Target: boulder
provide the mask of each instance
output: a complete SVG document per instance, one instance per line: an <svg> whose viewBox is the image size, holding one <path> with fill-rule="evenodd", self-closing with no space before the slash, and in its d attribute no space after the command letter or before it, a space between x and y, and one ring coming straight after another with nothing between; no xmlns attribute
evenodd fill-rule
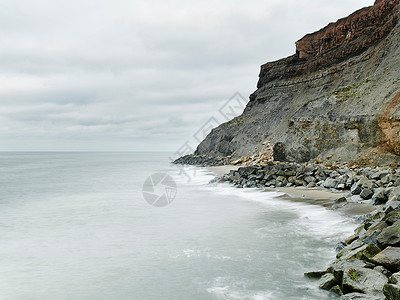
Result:
<svg viewBox="0 0 400 300"><path fill-rule="evenodd" d="M374 173L371 175L371 179L378 180L383 178L389 174L388 171L384 170L383 171L379 171Z"/></svg>
<svg viewBox="0 0 400 300"><path fill-rule="evenodd" d="M392 274L389 279L389 283L396 284L400 284L400 272L398 272L393 274Z"/></svg>
<svg viewBox="0 0 400 300"><path fill-rule="evenodd" d="M338 280L336 279L332 273L328 273L324 275L323 275L319 281L319 286L320 288L325 290L329 290L338 284Z"/></svg>
<svg viewBox="0 0 400 300"><path fill-rule="evenodd" d="M391 188L389 192L388 199L391 201L399 201L400 199L400 186L396 186L395 188Z"/></svg>
<svg viewBox="0 0 400 300"><path fill-rule="evenodd" d="M310 176L306 176L304 179L307 183L316 182L316 179L314 177Z"/></svg>
<svg viewBox="0 0 400 300"><path fill-rule="evenodd" d="M339 258L342 260L356 259L369 260L372 258L381 251L381 249L375 245L371 244L367 244L355 249L352 251L346 254Z"/></svg>
<svg viewBox="0 0 400 300"><path fill-rule="evenodd" d="M394 183L395 188L396 187L400 186L400 178L397 178Z"/></svg>
<svg viewBox="0 0 400 300"><path fill-rule="evenodd" d="M369 180L366 176L362 176L358 182L356 184L362 188L363 189L368 189L372 190L374 186L374 185L373 181Z"/></svg>
<svg viewBox="0 0 400 300"><path fill-rule="evenodd" d="M346 197L342 197L335 199L333 202L337 204L342 203L346 203L347 201Z"/></svg>
<svg viewBox="0 0 400 300"><path fill-rule="evenodd" d="M391 245L391 246L400 244L400 221L398 221L391 226L390 226L382 230L382 231L377 238L377 242L382 245L385 246Z"/></svg>
<svg viewBox="0 0 400 300"><path fill-rule="evenodd" d="M383 208L385 211L387 213L391 211L400 210L400 201L388 201L384 206Z"/></svg>
<svg viewBox="0 0 400 300"><path fill-rule="evenodd" d="M383 188L380 188L376 189L372 197L373 203L374 205L378 205L386 203L388 199L387 198L385 193L385 189Z"/></svg>
<svg viewBox="0 0 400 300"><path fill-rule="evenodd" d="M388 279L386 276L379 272L371 269L355 267L346 267L343 272L342 287L344 293L358 292L363 293L380 293L383 289L384 285L388 283Z"/></svg>
<svg viewBox="0 0 400 300"><path fill-rule="evenodd" d="M307 188L313 188L317 186L315 182L310 182L307 186Z"/></svg>
<svg viewBox="0 0 400 300"><path fill-rule="evenodd" d="M351 188L350 190L353 195L358 195L360 194L362 190L361 187L356 184L354 184Z"/></svg>
<svg viewBox="0 0 400 300"><path fill-rule="evenodd" d="M382 265L388 269L396 272L400 271L400 248L398 247L392 247L390 246L385 249L376 255L371 259L375 264Z"/></svg>
<svg viewBox="0 0 400 300"><path fill-rule="evenodd" d="M320 279L323 275L327 274L327 271L310 271L312 272L308 272L304 273L304 276L311 279Z"/></svg>
<svg viewBox="0 0 400 300"><path fill-rule="evenodd" d="M368 295L360 293L349 293L351 294L347 294L340 297L340 300L383 300L383 298L381 297L370 295Z"/></svg>
<svg viewBox="0 0 400 300"><path fill-rule="evenodd" d="M333 273L337 280L341 282L343 277L344 270L350 268L354 267L363 268L367 266L367 265L364 261L360 260L352 259L354 260L338 261L334 262L328 269L328 272Z"/></svg>
<svg viewBox="0 0 400 300"><path fill-rule="evenodd" d="M386 284L383 289L383 292L386 297L386 300L399 300L400 298L400 285L394 284Z"/></svg>
<svg viewBox="0 0 400 300"><path fill-rule="evenodd" d="M331 178L327 178L324 183L323 186L326 188L336 188L338 184L338 180Z"/></svg>
<svg viewBox="0 0 400 300"><path fill-rule="evenodd" d="M240 176L242 177L246 177L254 173L258 170L256 167L252 166L249 166L245 167L240 167L238 170Z"/></svg>
<svg viewBox="0 0 400 300"><path fill-rule="evenodd" d="M367 244L371 244L376 245L377 243L377 238L381 232L379 231L374 231L372 234L366 235L367 236L363 239L362 240L363 243Z"/></svg>
<svg viewBox="0 0 400 300"><path fill-rule="evenodd" d="M374 194L372 190L367 188L363 188L360 194L360 196L361 198L367 200L372 198L373 194Z"/></svg>
<svg viewBox="0 0 400 300"><path fill-rule="evenodd" d="M389 226L393 225L395 223L400 220L400 214L394 211L388 213L382 220L386 222Z"/></svg>

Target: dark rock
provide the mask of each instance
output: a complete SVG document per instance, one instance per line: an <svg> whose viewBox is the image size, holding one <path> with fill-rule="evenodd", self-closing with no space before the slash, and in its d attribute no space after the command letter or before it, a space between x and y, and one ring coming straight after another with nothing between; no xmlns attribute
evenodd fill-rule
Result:
<svg viewBox="0 0 400 300"><path fill-rule="evenodd" d="M279 142L275 144L273 148L273 152L274 160L277 161L282 161L282 162L286 160L286 153L284 144L280 142Z"/></svg>
<svg viewBox="0 0 400 300"><path fill-rule="evenodd" d="M333 202L337 204L342 203L346 203L347 201L346 197L342 197L335 199Z"/></svg>
<svg viewBox="0 0 400 300"><path fill-rule="evenodd" d="M311 271L313 272L308 272L304 273L304 276L311 279L320 279L323 275L327 274L327 271Z"/></svg>
<svg viewBox="0 0 400 300"><path fill-rule="evenodd" d="M390 246L385 249L373 257L372 260L375 264L382 265L388 269L396 272L400 271L400 248L398 247L392 247Z"/></svg>
<svg viewBox="0 0 400 300"><path fill-rule="evenodd" d="M400 210L400 201L389 201L384 205L383 209L385 210L385 213L390 213L388 212Z"/></svg>
<svg viewBox="0 0 400 300"><path fill-rule="evenodd" d="M342 251L347 245L345 242L341 242L337 243L335 247L335 251L338 252Z"/></svg>
<svg viewBox="0 0 400 300"><path fill-rule="evenodd" d="M373 203L374 205L378 205L386 203L388 199L386 195L385 190L384 188L378 188L380 189L376 189L374 195L372 197Z"/></svg>
<svg viewBox="0 0 400 300"><path fill-rule="evenodd" d="M240 167L238 170L240 176L243 177L247 177L252 174L254 174L257 170L257 168L252 166L247 166L249 167Z"/></svg>
<svg viewBox="0 0 400 300"><path fill-rule="evenodd" d="M382 220L386 222L389 226L393 225L395 223L400 220L400 214L394 211L392 211L387 214L386 215Z"/></svg>
<svg viewBox="0 0 400 300"><path fill-rule="evenodd" d="M381 232L379 231L375 231L371 234L368 234L363 240L362 238L362 242L364 242L366 244L371 244L376 245L377 243L377 238Z"/></svg>
<svg viewBox="0 0 400 300"><path fill-rule="evenodd" d="M351 188L351 193L354 195L358 195L360 194L362 190L361 187L356 184L354 184Z"/></svg>
<svg viewBox="0 0 400 300"><path fill-rule="evenodd" d="M362 190L360 194L360 197L366 200L371 199L373 195L373 191L369 189L366 188Z"/></svg>
<svg viewBox="0 0 400 300"><path fill-rule="evenodd" d="M400 285L394 284L386 284L383 289L383 292L386 297L386 300L399 300L400 298Z"/></svg>

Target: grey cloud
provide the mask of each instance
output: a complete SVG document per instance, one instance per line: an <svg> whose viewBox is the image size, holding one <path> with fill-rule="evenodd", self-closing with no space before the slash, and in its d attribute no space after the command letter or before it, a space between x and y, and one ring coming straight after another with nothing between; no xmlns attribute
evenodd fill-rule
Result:
<svg viewBox="0 0 400 300"><path fill-rule="evenodd" d="M374 1L314 0L277 0L244 2L232 0L203 1L175 0L127 1L82 0L78 2L41 0L15 0L0 4L0 94L0 150L174 150L187 140L203 125L234 92L239 91L246 97L255 89L259 64L293 54L295 40L363 6L371 5Z"/></svg>

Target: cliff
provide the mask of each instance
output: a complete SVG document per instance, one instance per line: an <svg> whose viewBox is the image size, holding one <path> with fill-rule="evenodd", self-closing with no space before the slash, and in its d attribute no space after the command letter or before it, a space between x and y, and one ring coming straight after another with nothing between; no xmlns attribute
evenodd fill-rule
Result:
<svg viewBox="0 0 400 300"><path fill-rule="evenodd" d="M214 129L197 148L196 154L239 157L252 154L256 149L260 150L267 144L275 145L275 159L302 162L318 157L325 159L330 158L339 161L348 161L362 158L369 159L378 156L397 160L400 153L400 55L399 0L377 0L373 6L361 9L347 17L339 20L314 33L306 35L296 43L296 55L262 65L256 90L252 95L242 115Z"/></svg>

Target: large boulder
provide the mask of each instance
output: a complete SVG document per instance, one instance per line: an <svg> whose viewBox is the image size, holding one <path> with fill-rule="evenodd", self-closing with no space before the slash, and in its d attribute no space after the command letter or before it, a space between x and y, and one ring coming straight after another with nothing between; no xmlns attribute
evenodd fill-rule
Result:
<svg viewBox="0 0 400 300"><path fill-rule="evenodd" d="M353 260L338 261L334 262L328 269L329 272L333 273L337 280L341 282L343 278L343 274L345 269L351 268L354 267L363 268L367 266L367 265L364 261L355 259L351 259Z"/></svg>
<svg viewBox="0 0 400 300"><path fill-rule="evenodd" d="M353 195L358 195L360 194L362 190L360 186L356 185L358 184L356 182L351 188L351 190L350 190Z"/></svg>
<svg viewBox="0 0 400 300"><path fill-rule="evenodd" d="M331 178L327 178L323 184L324 187L327 188L336 188L339 183L338 184L338 180Z"/></svg>
<svg viewBox="0 0 400 300"><path fill-rule="evenodd" d="M340 300L383 300L383 298L381 297L370 295L368 295L360 293L349 293L351 294L347 294L340 297Z"/></svg>
<svg viewBox="0 0 400 300"><path fill-rule="evenodd" d="M378 205L383 204L388 200L386 196L385 189L383 188L380 188L376 189L374 194L372 198L373 202L374 205Z"/></svg>
<svg viewBox="0 0 400 300"><path fill-rule="evenodd" d="M388 245L392 246L400 244L400 221L396 221L393 225L383 229L379 236L377 238L377 242L382 245L384 246L388 246Z"/></svg>
<svg viewBox="0 0 400 300"><path fill-rule="evenodd" d="M397 272L400 271L400 247L390 247L390 246L385 249L376 255L371 259L372 261L373 262L379 265L382 265L389 269L389 270Z"/></svg>
<svg viewBox="0 0 400 300"><path fill-rule="evenodd" d="M343 292L346 293L356 292L365 293L376 294L380 293L383 289L384 285L388 283L388 279L386 276L379 272L371 269L354 267L348 267L344 269L342 283Z"/></svg>
<svg viewBox="0 0 400 300"><path fill-rule="evenodd" d="M394 284L386 284L383 289L383 292L386 297L386 300L399 300L400 298L400 285Z"/></svg>
<svg viewBox="0 0 400 300"><path fill-rule="evenodd" d="M388 199L391 201L399 201L400 199L400 186L396 186L395 188L390 189L388 196Z"/></svg>
<svg viewBox="0 0 400 300"><path fill-rule="evenodd" d="M359 181L357 182L357 186L359 186L363 189L368 189L372 190L374 186L374 185L373 181L369 180L366 176L362 176L364 177L361 177Z"/></svg>
<svg viewBox="0 0 400 300"><path fill-rule="evenodd" d="M366 200L371 199L374 194L374 193L371 189L365 188L361 190L360 196L361 198Z"/></svg>
<svg viewBox="0 0 400 300"><path fill-rule="evenodd" d="M342 260L356 259L369 260L381 251L380 248L375 245L371 244L366 244L349 252L341 257L339 258Z"/></svg>

